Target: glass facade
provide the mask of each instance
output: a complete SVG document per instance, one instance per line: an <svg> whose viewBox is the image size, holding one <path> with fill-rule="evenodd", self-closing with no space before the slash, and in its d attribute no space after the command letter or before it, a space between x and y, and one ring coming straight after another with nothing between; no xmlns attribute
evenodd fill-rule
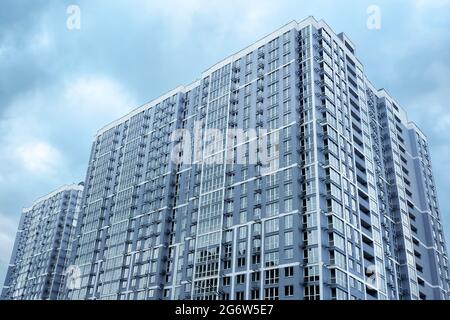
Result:
<svg viewBox="0 0 450 320"><path fill-rule="evenodd" d="M63 298L65 279L76 222L79 212L82 196L83 186L81 184L64 186L49 194L35 201L30 208L23 209L22 215L14 246L12 257L3 289L1 298L5 300L54 300Z"/></svg>
<svg viewBox="0 0 450 320"><path fill-rule="evenodd" d="M356 58L354 46L344 34L337 35L323 22L309 18L299 23L293 22L204 72L201 79L185 87L178 88L99 131L93 147L73 262L82 268L82 288L66 292L69 299L448 299L448 262L425 137L406 117L405 113L384 90L375 90L364 74L363 67ZM183 161L172 161L174 154Z"/></svg>
<svg viewBox="0 0 450 320"><path fill-rule="evenodd" d="M337 35L322 21L309 18L298 23L292 22L203 72L200 79L186 86L180 87L145 105L100 130L94 141L85 184L85 190L70 263L81 269L81 286L63 292L66 299L223 299L252 300L275 299L449 299L448 261L426 138L414 124L408 121L405 111L383 90L376 90L366 77L350 40L342 33Z"/></svg>

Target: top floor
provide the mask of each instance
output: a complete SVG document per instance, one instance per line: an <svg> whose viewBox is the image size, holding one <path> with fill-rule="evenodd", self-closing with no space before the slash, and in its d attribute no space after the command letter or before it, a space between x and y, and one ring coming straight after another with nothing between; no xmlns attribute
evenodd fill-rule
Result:
<svg viewBox="0 0 450 320"><path fill-rule="evenodd" d="M53 191L48 194L41 197L35 200L30 207L24 208L23 207L22 213L25 214L31 211L35 208L40 205L47 200L48 200L54 197L63 192L68 191L78 191L82 192L84 188L83 183L80 183L76 184L71 184L62 186Z"/></svg>

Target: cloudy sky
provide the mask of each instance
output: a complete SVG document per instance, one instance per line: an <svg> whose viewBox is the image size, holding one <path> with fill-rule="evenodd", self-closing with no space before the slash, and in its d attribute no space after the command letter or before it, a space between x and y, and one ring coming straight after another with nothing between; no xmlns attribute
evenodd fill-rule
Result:
<svg viewBox="0 0 450 320"><path fill-rule="evenodd" d="M162 0L82 1L3 0L0 12L0 280L2 284L22 206L29 206L33 200L63 184L83 181L91 143L96 130L134 108L181 84L190 83L211 65L292 20L301 20L310 15L323 19L337 32L344 31L355 43L358 55L375 87L385 87L408 112L410 119L416 122L429 137L443 217L450 238L450 198L447 193L450 188L450 107L450 0L343 1L323 0L308 1L230 0ZM81 29L72 31L67 28L68 5L78 5L81 10ZM367 29L367 8L376 4L381 10L381 30Z"/></svg>

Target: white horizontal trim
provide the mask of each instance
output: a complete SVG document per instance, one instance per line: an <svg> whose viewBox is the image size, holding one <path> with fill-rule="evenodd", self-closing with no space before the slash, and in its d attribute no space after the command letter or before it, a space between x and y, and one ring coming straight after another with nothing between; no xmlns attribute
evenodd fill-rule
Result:
<svg viewBox="0 0 450 320"><path fill-rule="evenodd" d="M75 191L83 191L84 187L82 185L78 184L72 184L70 185L65 185L55 190L50 193L35 200L31 206L27 208L23 208L22 212L25 213L29 212L29 211L33 210L34 207L42 202L51 198L62 192L74 190Z"/></svg>

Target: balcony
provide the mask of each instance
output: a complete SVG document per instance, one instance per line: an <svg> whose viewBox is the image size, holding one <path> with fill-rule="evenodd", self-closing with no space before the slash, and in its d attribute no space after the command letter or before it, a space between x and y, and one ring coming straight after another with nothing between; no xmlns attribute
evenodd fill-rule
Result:
<svg viewBox="0 0 450 320"><path fill-rule="evenodd" d="M374 254L374 250L373 246L367 243L363 242L363 255L366 260L371 262L373 265L375 256Z"/></svg>

